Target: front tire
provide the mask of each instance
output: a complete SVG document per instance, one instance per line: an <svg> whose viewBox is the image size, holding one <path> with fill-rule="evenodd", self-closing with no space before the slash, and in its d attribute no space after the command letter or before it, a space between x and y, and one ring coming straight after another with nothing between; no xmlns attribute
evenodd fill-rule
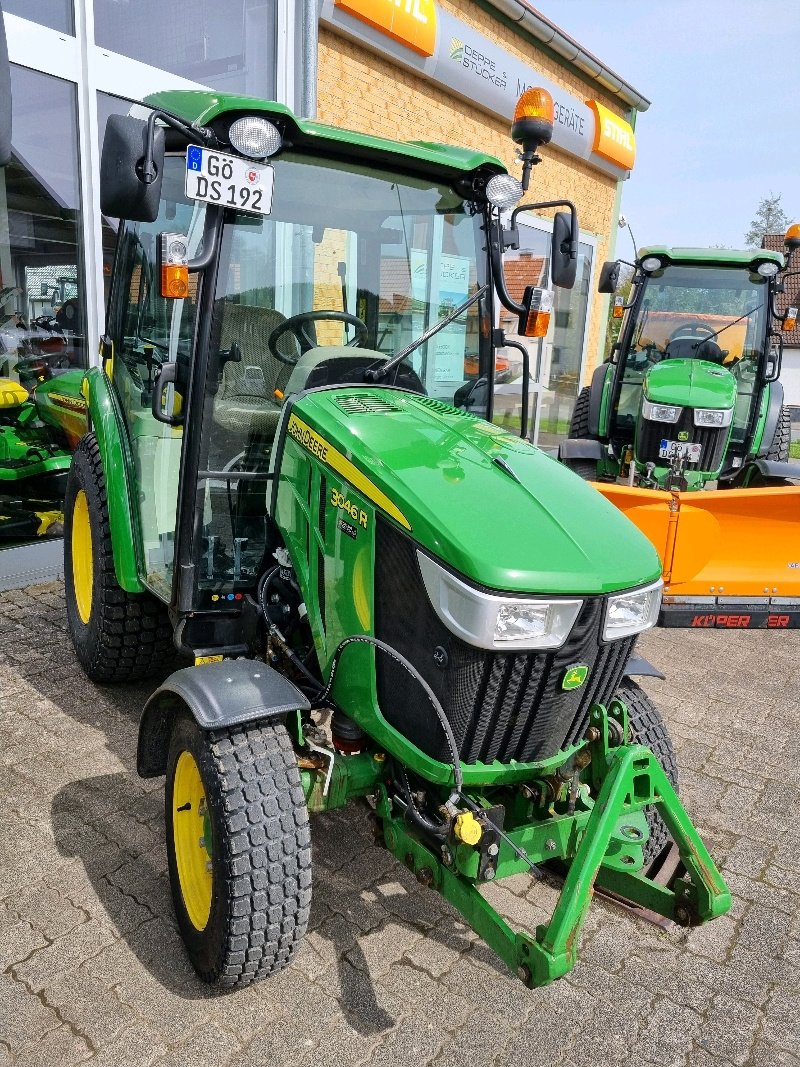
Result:
<svg viewBox="0 0 800 1067"><path fill-rule="evenodd" d="M188 956L199 977L209 984L229 988L247 985L287 967L299 945L308 925L311 897L311 853L308 814L291 740L283 724L268 723L206 733L186 714L176 720L168 755L165 813L170 880L175 911Z"/></svg>
<svg viewBox="0 0 800 1067"><path fill-rule="evenodd" d="M668 730L658 707L636 682L629 678L624 678L615 695L625 703L628 709L631 740L651 749L676 792L678 788L678 767L672 742ZM655 808L648 807L645 812L651 835L644 847L644 860L646 867L660 854L670 839L669 831Z"/></svg>
<svg viewBox="0 0 800 1067"><path fill-rule="evenodd" d="M584 459L566 459L562 461L567 468L571 470L583 479L587 481L598 481L597 464L595 461Z"/></svg>
<svg viewBox="0 0 800 1067"><path fill-rule="evenodd" d="M174 658L171 624L165 606L150 593L132 594L124 591L116 581L105 483L100 452L94 434L89 433L80 441L75 451L68 476L64 504L64 570L68 629L80 664L92 681L109 683L144 678Z"/></svg>

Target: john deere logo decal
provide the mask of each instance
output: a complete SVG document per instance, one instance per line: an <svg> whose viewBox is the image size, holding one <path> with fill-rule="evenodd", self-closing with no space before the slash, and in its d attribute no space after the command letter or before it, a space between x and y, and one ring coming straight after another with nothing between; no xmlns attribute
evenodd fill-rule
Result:
<svg viewBox="0 0 800 1067"><path fill-rule="evenodd" d="M454 37L450 41L450 59L461 62L464 57L464 42Z"/></svg>
<svg viewBox="0 0 800 1067"><path fill-rule="evenodd" d="M586 679L589 671L588 665L578 664L567 667L562 683L562 690L567 691L574 690L580 688Z"/></svg>
<svg viewBox="0 0 800 1067"><path fill-rule="evenodd" d="M679 441L683 442L688 441L689 437L689 431L680 431L677 436Z"/></svg>

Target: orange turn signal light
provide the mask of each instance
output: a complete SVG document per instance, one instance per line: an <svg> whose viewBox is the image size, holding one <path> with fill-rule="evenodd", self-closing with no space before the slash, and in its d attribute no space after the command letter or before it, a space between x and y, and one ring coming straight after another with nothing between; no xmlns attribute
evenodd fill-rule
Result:
<svg viewBox="0 0 800 1067"><path fill-rule="evenodd" d="M513 117L513 123L523 119L538 119L553 125L554 119L554 105L552 95L544 88L537 87L527 89L522 93L517 102Z"/></svg>
<svg viewBox="0 0 800 1067"><path fill-rule="evenodd" d="M189 294L189 276L188 265L177 265L163 264L161 268L161 296L170 299L185 299Z"/></svg>
<svg viewBox="0 0 800 1067"><path fill-rule="evenodd" d="M798 307L788 307L782 321L782 332L789 332L795 329L797 325Z"/></svg>
<svg viewBox="0 0 800 1067"><path fill-rule="evenodd" d="M624 299L620 296L616 296L614 300L612 311L612 318L617 319L623 318L624 314Z"/></svg>

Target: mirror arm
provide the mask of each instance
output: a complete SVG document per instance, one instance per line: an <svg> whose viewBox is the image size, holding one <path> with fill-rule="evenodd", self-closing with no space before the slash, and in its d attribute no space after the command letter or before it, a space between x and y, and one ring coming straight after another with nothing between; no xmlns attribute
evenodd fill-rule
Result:
<svg viewBox="0 0 800 1067"><path fill-rule="evenodd" d="M578 236L577 229L577 212L573 202L565 200L544 202L518 205L511 214L511 225L512 229L516 227L516 221L519 213L526 210L545 209L550 208L565 207L569 209L571 221L570 244L570 259L577 259Z"/></svg>
<svg viewBox="0 0 800 1067"><path fill-rule="evenodd" d="M492 273L495 287L501 302L506 309L519 316L526 313L524 305L517 303L511 296L506 286L503 263L504 232L499 218L490 218L488 222L488 234Z"/></svg>
<svg viewBox="0 0 800 1067"><path fill-rule="evenodd" d="M182 120L166 112L155 110L150 113L147 124L147 139L146 148L142 170L142 179L145 184L151 184L158 178L154 160L155 125L157 120L161 120L163 124L189 137L196 136L206 144L216 141L216 137L211 130Z"/></svg>

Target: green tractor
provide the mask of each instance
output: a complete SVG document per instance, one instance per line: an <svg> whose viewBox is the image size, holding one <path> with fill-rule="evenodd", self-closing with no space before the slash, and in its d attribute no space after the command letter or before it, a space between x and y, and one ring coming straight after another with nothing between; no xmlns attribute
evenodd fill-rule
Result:
<svg viewBox="0 0 800 1067"><path fill-rule="evenodd" d="M613 315L624 319L618 343L577 398L568 439L559 447L560 460L594 485L648 536L661 557L665 587L659 625L689 627L788 629L800 627L800 572L797 556L800 465L789 462L790 420L781 384L782 332L794 328L798 308L776 308L800 237L800 226L791 226L785 236L786 257L770 250L732 250L653 247L641 250L634 267L629 301L616 294ZM614 293L619 284L620 262L611 262L601 272L600 291Z"/></svg>
<svg viewBox="0 0 800 1067"><path fill-rule="evenodd" d="M602 482L621 480L633 487L683 491L783 484L800 476L800 468L789 465L790 421L779 379L782 350L781 327L793 329L798 309L776 310L776 300L796 249L800 246L800 227L792 226L785 237L787 256L769 251L649 247L641 250L635 263L629 302L616 295L612 315L625 318L619 340L613 347L610 359L596 369L591 384L580 392L573 414L569 440L560 447L560 459L583 477ZM599 286L601 292L614 293L619 285L620 261L604 264Z"/></svg>
<svg viewBox="0 0 800 1067"><path fill-rule="evenodd" d="M487 154L428 143L400 143L304 121L279 104L195 91L149 97L147 118L113 117L107 128L101 169L102 213L121 218L100 368L85 374L90 429L75 451L65 500L65 571L69 631L83 669L96 682L138 679L179 652L190 664L171 673L145 705L139 731L138 772L166 780L166 835L173 901L186 950L200 978L217 986L241 986L287 966L306 930L312 889L310 816L360 799L384 846L424 884L439 891L528 986L544 985L571 970L594 886L689 926L728 910L731 896L676 795L675 761L666 726L632 675L657 672L634 653L637 635L656 621L661 595L660 563L653 548L616 509L552 458L491 423L495 351L505 340L495 328L494 287L529 335L545 329L549 294L530 286L518 304L503 284L502 253L515 239L500 217L522 197L538 149L552 133L552 99L539 89L523 96L512 130L524 157L523 183ZM551 920L533 935L513 930L479 891L485 883L559 862L565 883ZM554 224L553 281L573 283L578 222L571 204ZM681 864L654 875L669 834Z"/></svg>

